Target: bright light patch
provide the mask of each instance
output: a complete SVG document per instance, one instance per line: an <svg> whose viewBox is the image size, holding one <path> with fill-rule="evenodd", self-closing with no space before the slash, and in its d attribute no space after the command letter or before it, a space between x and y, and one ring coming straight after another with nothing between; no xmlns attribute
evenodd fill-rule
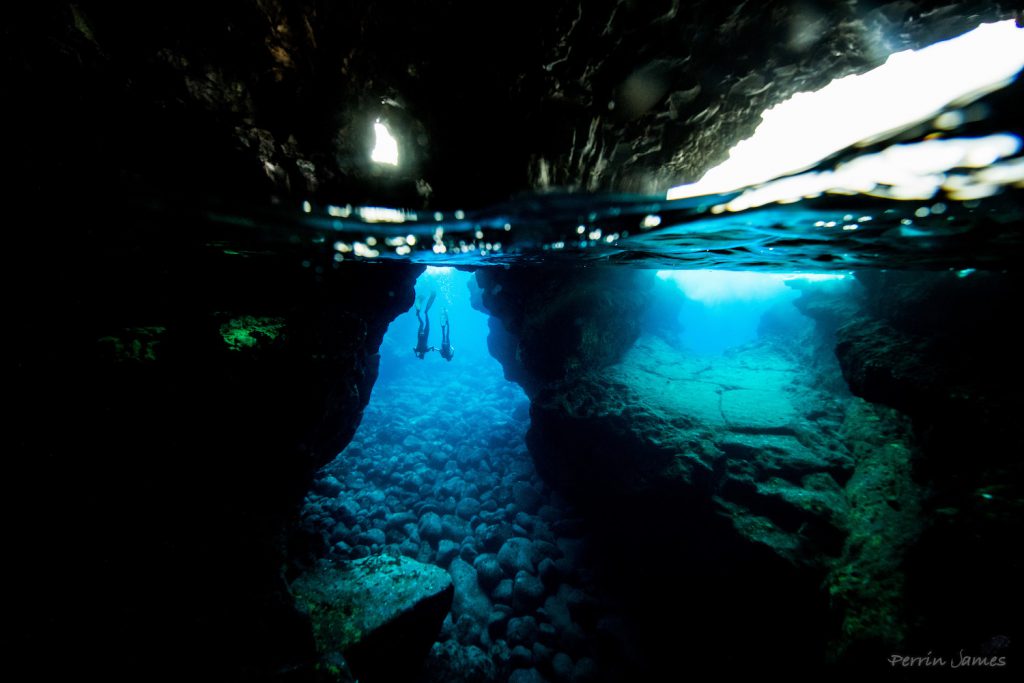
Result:
<svg viewBox="0 0 1024 683"><path fill-rule="evenodd" d="M407 218L405 212L398 209L383 207L360 207L358 211L360 218L366 222L373 223L379 222L396 223L404 223Z"/></svg>
<svg viewBox="0 0 1024 683"><path fill-rule="evenodd" d="M656 272L658 277L675 282L689 299L709 305L715 305L733 302L749 302L770 300L792 291L784 282L791 280L822 281L846 279L846 274L829 274L771 273L746 271L698 270L664 270Z"/></svg>
<svg viewBox="0 0 1024 683"><path fill-rule="evenodd" d="M367 258L375 258L379 255L379 251L365 244L356 241L352 246L353 251L356 256Z"/></svg>
<svg viewBox="0 0 1024 683"><path fill-rule="evenodd" d="M746 191L721 207L733 211L740 211L774 202L785 202L826 193L853 194L868 194L902 200L930 200L942 188L952 199L963 200L995 194L1001 186L1015 183L1021 177L1013 172L1020 159L1001 161L1019 152L1024 144L1016 135L997 134L979 138L934 139L905 145L892 145L881 152L863 155L838 165L833 171L813 172L784 177ZM981 169L973 172L958 171L953 173L954 169ZM930 213L930 209L922 208L923 215Z"/></svg>
<svg viewBox="0 0 1024 683"><path fill-rule="evenodd" d="M982 25L962 36L915 51L905 51L891 55L885 64L869 72L837 79L817 92L799 93L762 114L762 121L752 137L737 144L725 162L709 171L699 182L669 189L668 200L732 191L806 169L831 154L863 141L868 141L915 122L926 120L948 105L971 99L1004 86L1024 67L1024 33L1012 20Z"/></svg>
<svg viewBox="0 0 1024 683"><path fill-rule="evenodd" d="M377 163L398 166L398 144L396 139L392 135L385 124L378 121L374 123L375 141L375 146L371 154L371 160Z"/></svg>

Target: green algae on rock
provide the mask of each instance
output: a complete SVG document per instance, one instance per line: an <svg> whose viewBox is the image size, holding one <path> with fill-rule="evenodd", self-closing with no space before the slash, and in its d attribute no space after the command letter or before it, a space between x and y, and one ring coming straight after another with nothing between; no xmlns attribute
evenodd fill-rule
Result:
<svg viewBox="0 0 1024 683"><path fill-rule="evenodd" d="M220 333L227 347L234 351L250 348L255 348L263 344L271 342L280 336L286 324L284 318L264 316L260 317L245 315L230 319L220 326Z"/></svg>
<svg viewBox="0 0 1024 683"><path fill-rule="evenodd" d="M99 338L96 343L109 352L115 362L137 362L156 361L158 348L162 338L166 332L166 328L159 326L125 328L116 334L109 335Z"/></svg>

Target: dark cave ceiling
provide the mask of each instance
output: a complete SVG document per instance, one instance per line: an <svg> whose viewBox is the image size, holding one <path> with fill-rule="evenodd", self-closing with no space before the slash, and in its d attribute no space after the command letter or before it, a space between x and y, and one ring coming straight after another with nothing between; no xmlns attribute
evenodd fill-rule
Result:
<svg viewBox="0 0 1024 683"><path fill-rule="evenodd" d="M438 207L479 206L525 191L555 188L589 191L661 192L673 184L695 180L754 129L763 110L799 91L818 89L834 78L873 68L893 52L955 36L983 22L1015 15L1009 4L985 2L835 2L774 0L769 2L521 0L513 3L285 0L221 2L81 3L15 9L3 25L7 72L5 100L14 104L10 140L16 172L29 191L91 188L173 193L258 202L304 198ZM401 164L394 169L369 162L373 123L378 117L389 125L400 143Z"/></svg>

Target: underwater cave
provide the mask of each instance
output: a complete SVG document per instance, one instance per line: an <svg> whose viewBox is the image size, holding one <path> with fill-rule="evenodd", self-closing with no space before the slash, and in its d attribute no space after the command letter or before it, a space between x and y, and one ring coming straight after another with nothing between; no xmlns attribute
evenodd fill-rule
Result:
<svg viewBox="0 0 1024 683"><path fill-rule="evenodd" d="M1008 673L1020 657L1022 602L1021 370L1014 325L1022 295L1024 163L1024 12L1003 2L772 0L768 2L524 2L486 7L467 2L267 0L121 7L96 2L17 4L3 22L9 166L10 388L13 666L37 677L351 683L614 683L758 673L809 676Z"/></svg>

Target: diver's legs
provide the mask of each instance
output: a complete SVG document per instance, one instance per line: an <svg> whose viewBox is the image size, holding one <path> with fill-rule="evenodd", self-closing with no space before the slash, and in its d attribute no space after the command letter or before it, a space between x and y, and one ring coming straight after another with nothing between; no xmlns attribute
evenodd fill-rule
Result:
<svg viewBox="0 0 1024 683"><path fill-rule="evenodd" d="M431 293L428 299L425 311L428 313L431 306L435 300L436 298L436 290L435 292L431 292Z"/></svg>

